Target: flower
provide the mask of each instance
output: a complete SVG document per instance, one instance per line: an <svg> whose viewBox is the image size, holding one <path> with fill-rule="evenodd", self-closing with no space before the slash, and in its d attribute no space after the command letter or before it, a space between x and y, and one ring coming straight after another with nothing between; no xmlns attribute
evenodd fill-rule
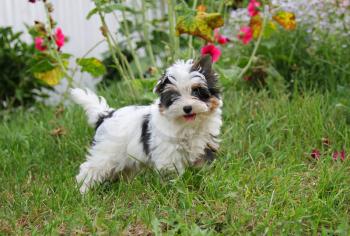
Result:
<svg viewBox="0 0 350 236"><path fill-rule="evenodd" d="M203 55L210 54L212 58L212 62L214 62L218 61L221 55L221 50L219 48L212 44L208 44L203 47L202 47L201 51L201 55Z"/></svg>
<svg viewBox="0 0 350 236"><path fill-rule="evenodd" d="M337 160L339 155L339 153L340 152L336 151L335 152L334 151L332 155L333 159L333 160Z"/></svg>
<svg viewBox="0 0 350 236"><path fill-rule="evenodd" d="M44 45L44 39L40 37L36 37L34 40L35 48L40 51L44 51L48 48L45 46Z"/></svg>
<svg viewBox="0 0 350 236"><path fill-rule="evenodd" d="M27 0L31 3L35 3L37 1L35 0Z"/></svg>
<svg viewBox="0 0 350 236"><path fill-rule="evenodd" d="M249 16L252 16L250 17L257 15L259 12L259 8L261 5L261 3L255 0L251 0L249 3L247 8Z"/></svg>
<svg viewBox="0 0 350 236"><path fill-rule="evenodd" d="M317 149L313 149L311 153L311 157L318 160L319 159L320 159L321 154L319 150Z"/></svg>
<svg viewBox="0 0 350 236"><path fill-rule="evenodd" d="M65 42L65 35L63 33L61 28L59 27L58 27L55 32L55 41L59 51L60 49L64 44Z"/></svg>
<svg viewBox="0 0 350 236"><path fill-rule="evenodd" d="M215 29L214 32L214 36L216 40L219 44L225 45L226 43L230 42L230 39L224 36L219 33L219 29Z"/></svg>
<svg viewBox="0 0 350 236"><path fill-rule="evenodd" d="M248 44L253 38L253 33L251 28L247 26L243 26L243 28L242 26L238 35L238 39L242 41L243 44Z"/></svg>
<svg viewBox="0 0 350 236"><path fill-rule="evenodd" d="M339 152L337 151L333 152L333 156L332 154L333 160L337 160L339 156L342 161L346 160L345 159L345 155L346 157L345 152L344 150L343 150Z"/></svg>
<svg viewBox="0 0 350 236"><path fill-rule="evenodd" d="M340 153L340 157L342 161L343 160L344 162L345 158L346 155L344 150L343 149Z"/></svg>
<svg viewBox="0 0 350 236"><path fill-rule="evenodd" d="M344 0L340 3L340 7L341 6L345 8L350 6L350 0Z"/></svg>

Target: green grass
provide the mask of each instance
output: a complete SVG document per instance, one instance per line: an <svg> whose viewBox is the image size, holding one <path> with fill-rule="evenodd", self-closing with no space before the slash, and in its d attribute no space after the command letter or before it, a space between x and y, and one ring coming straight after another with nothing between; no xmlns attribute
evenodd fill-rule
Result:
<svg viewBox="0 0 350 236"><path fill-rule="evenodd" d="M145 232L151 231L157 234L207 235L262 234L305 234L332 233L348 235L350 218L350 160L334 162L330 152L344 148L349 152L350 128L341 107L335 107L336 101L332 95L307 92L289 99L286 95L271 99L266 92L235 91L228 88L224 95L224 125L222 129L222 143L219 157L215 163L199 171L188 170L183 177L170 181L165 181L155 172L149 170L142 172L131 182L106 183L93 190L83 197L78 192L74 178L82 161L94 131L87 126L82 110L76 106L68 108L62 113L55 115L55 109L40 107L34 111L20 110L5 117L0 127L0 229L3 234L41 234L102 233L111 234ZM123 90L113 87L104 92L111 104L119 106L131 103ZM312 148L317 148L326 154L318 162L309 157ZM49 133L57 127L64 127L66 133L61 136L53 136ZM325 136L332 142L329 148L323 146L321 141Z"/></svg>

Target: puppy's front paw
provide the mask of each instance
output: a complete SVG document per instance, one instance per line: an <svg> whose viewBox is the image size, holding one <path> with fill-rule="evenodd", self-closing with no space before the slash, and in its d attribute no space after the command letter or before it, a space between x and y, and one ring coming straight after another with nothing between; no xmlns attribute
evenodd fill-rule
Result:
<svg viewBox="0 0 350 236"><path fill-rule="evenodd" d="M76 180L79 188L80 193L83 194L87 193L90 187L89 181L87 181L87 175L81 172L76 176Z"/></svg>

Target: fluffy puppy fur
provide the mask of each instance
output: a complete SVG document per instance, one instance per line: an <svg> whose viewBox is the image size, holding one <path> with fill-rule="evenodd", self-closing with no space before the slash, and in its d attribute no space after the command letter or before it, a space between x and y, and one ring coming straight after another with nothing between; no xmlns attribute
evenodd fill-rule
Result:
<svg viewBox="0 0 350 236"><path fill-rule="evenodd" d="M181 175L187 166L194 166L205 161L212 161L219 146L218 137L222 123L221 116L222 103L217 85L217 77L213 70L210 56L204 56L196 62L191 61L178 61L166 70L166 71L153 90L160 96L154 103L148 106L129 106L118 109L109 108L104 98L96 96L93 92L76 88L71 90L71 96L75 102L83 107L88 117L88 123L97 129L91 146L86 157L86 161L81 164L79 173L76 178L80 186L80 190L83 194L96 183L100 183L108 179L114 179L120 175L137 173L144 164L163 172L176 172Z"/></svg>

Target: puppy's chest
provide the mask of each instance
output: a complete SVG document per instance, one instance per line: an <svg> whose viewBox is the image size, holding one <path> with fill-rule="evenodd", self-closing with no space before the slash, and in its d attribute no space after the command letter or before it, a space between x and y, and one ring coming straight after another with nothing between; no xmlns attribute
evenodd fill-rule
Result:
<svg viewBox="0 0 350 236"><path fill-rule="evenodd" d="M210 134L202 131L194 130L185 130L180 133L176 134L177 135L172 137L166 136L161 136L157 137L157 141L155 143L154 150L158 153L166 154L166 153L170 156L174 155L175 156L181 156L184 158L196 159L202 154L204 153L204 150L210 138Z"/></svg>
<svg viewBox="0 0 350 236"><path fill-rule="evenodd" d="M188 152L192 152L196 151L196 149L200 148L198 149L204 148L207 138L208 140L209 134L202 132L195 131L191 130L187 130L189 131L185 131L179 135L178 136L176 142L176 143L178 147L177 149L181 151Z"/></svg>

